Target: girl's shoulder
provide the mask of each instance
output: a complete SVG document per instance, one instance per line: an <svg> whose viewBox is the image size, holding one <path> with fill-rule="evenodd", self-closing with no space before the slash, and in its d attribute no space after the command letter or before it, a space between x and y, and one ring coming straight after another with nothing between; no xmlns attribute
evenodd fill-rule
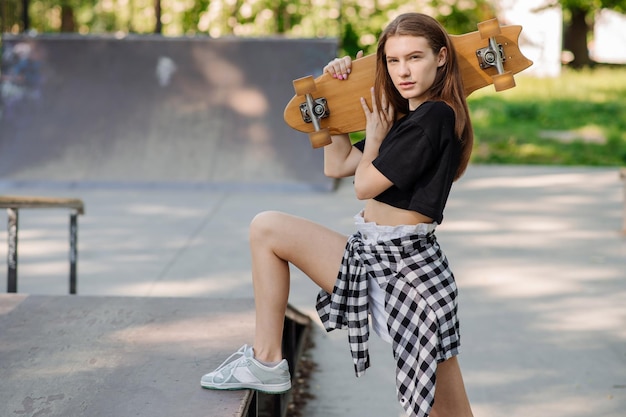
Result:
<svg viewBox="0 0 626 417"><path fill-rule="evenodd" d="M414 132L419 131L433 143L446 142L454 138L455 114L453 108L443 101L427 101L420 105L418 108L406 115L404 120L398 128L398 132Z"/></svg>
<svg viewBox="0 0 626 417"><path fill-rule="evenodd" d="M426 101L408 115L411 120L418 121L425 120L430 122L434 122L438 120L446 121L447 119L454 118L454 111L450 105L442 101Z"/></svg>

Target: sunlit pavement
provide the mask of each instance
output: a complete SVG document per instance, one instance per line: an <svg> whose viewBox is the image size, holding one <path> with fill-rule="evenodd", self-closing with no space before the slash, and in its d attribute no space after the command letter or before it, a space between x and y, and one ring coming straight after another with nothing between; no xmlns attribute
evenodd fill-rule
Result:
<svg viewBox="0 0 626 417"><path fill-rule="evenodd" d="M461 365L475 416L550 417L623 416L626 404L626 236L622 233L624 204L623 185L617 168L583 168L492 166L473 166L453 189L438 238L451 263L459 286L462 341ZM0 188L0 194L48 195L82 198L87 212L79 218L78 293L88 295L211 297L252 297L247 232L249 222L260 210L277 209L306 217L348 234L352 232L352 217L363 205L353 197L350 180L344 180L336 193L260 190L125 188ZM311 352L318 366L310 381L310 392L316 396L302 412L306 417L397 416L391 348L372 335L370 350L373 364L364 377L355 379L345 332L324 333L316 319L315 346ZM18 291L33 294L63 294L67 292L68 258L68 218L65 210L20 210ZM315 318L314 304L317 288L298 271L294 270L291 304ZM0 246L0 270L6 270L6 245ZM0 232L0 241L7 242L6 226Z"/></svg>

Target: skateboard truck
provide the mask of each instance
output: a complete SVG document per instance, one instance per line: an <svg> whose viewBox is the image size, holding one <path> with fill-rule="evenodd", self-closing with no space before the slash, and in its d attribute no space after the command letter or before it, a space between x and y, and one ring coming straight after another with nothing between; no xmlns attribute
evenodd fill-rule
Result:
<svg viewBox="0 0 626 417"><path fill-rule="evenodd" d="M303 121L307 123L313 123L314 118L320 119L330 117L330 111L327 104L327 100L324 98L318 98L312 101L312 106L308 100L300 105L300 112L301 112ZM312 112L308 110L311 108Z"/></svg>
<svg viewBox="0 0 626 417"><path fill-rule="evenodd" d="M495 67L498 73L492 76L493 83L496 91L501 91L515 87L515 81L513 75L510 71L505 71L503 63L506 61L503 45L498 43L495 37L501 34L500 26L496 18L478 24L478 30L482 39L488 39L488 46L477 50L476 55L481 69L485 69Z"/></svg>
<svg viewBox="0 0 626 417"><path fill-rule="evenodd" d="M496 67L499 73L504 73L503 64L506 59L504 55L503 48L501 44L496 44L494 39L490 37L489 43L491 43L487 47L477 50L476 53L478 59L479 65L481 69L486 69L490 67Z"/></svg>
<svg viewBox="0 0 626 417"><path fill-rule="evenodd" d="M328 129L321 128L320 120L329 116L330 112L327 105L326 99L320 98L314 100L312 94L316 89L314 78L310 75L293 81L294 88L296 95L303 95L307 101L300 105L300 110L303 120L307 123L313 123L314 131L308 135L311 143L314 148L322 147L332 143Z"/></svg>

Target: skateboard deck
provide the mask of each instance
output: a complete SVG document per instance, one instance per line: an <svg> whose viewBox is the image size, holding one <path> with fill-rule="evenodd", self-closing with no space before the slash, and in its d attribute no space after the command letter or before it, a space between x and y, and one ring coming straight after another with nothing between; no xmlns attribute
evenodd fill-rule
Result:
<svg viewBox="0 0 626 417"><path fill-rule="evenodd" d="M353 61L350 75L347 80L338 80L326 73L314 79L311 75L293 81L295 95L288 103L284 111L284 120L293 129L307 133L314 148L324 146L330 143L330 135L357 132L365 129L366 121L360 102L361 97L366 99L371 108L371 96L369 89L374 85L376 56L372 54ZM493 83L497 92L515 87L514 75L531 66L532 62L521 53L518 42L522 26L500 26L496 18L479 23L477 31L461 35L451 35L463 80L465 96Z"/></svg>

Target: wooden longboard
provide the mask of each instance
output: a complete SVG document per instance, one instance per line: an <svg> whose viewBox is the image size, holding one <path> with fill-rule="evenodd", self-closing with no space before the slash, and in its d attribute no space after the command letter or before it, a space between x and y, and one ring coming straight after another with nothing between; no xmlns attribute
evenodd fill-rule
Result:
<svg viewBox="0 0 626 417"><path fill-rule="evenodd" d="M326 73L314 79L310 76L293 81L296 94L288 103L284 111L284 120L292 128L309 134L313 147L321 147L330 143L330 135L361 131L365 129L366 122L359 98L363 97L369 102L371 96L369 90L374 84L376 56L372 54L353 61L351 73L347 80L338 80ZM496 19L478 23L478 31L460 35L451 35L459 63L466 96L483 87L494 84L497 92L516 86L513 75L531 66L532 62L521 53L518 42L522 26L500 26Z"/></svg>

